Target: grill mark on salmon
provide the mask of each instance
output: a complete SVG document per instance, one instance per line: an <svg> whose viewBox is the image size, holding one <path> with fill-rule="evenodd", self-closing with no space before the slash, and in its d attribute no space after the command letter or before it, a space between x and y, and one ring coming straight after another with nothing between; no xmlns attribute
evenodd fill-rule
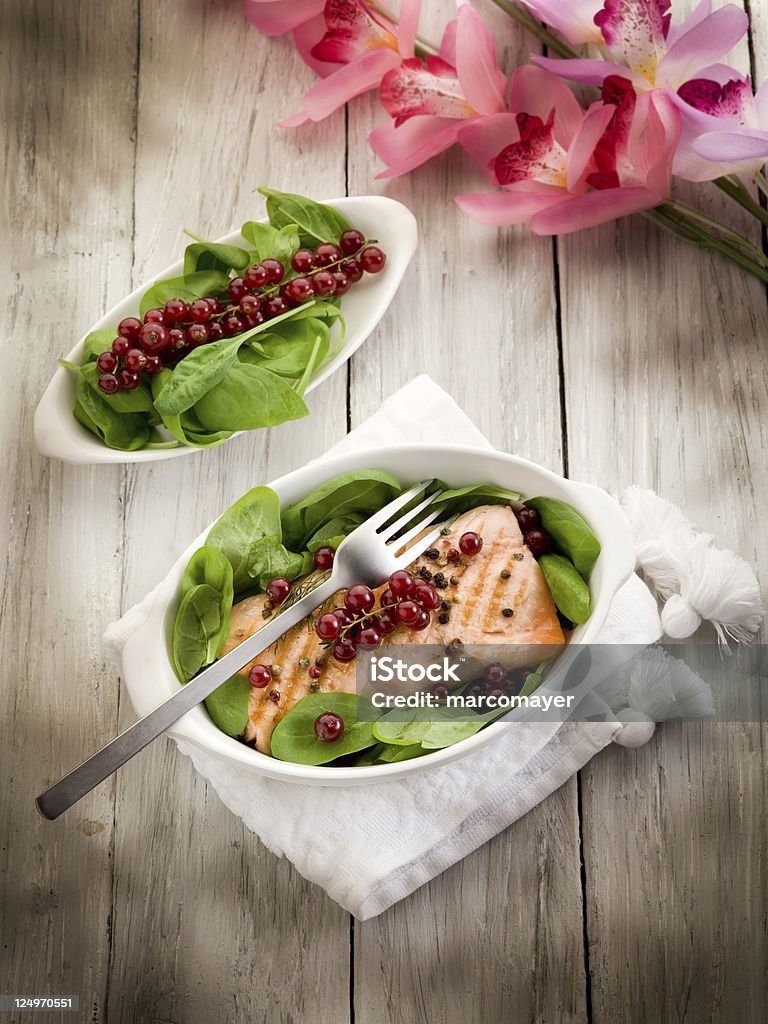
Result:
<svg viewBox="0 0 768 1024"><path fill-rule="evenodd" d="M495 644L510 645L503 660L508 668L531 661L524 648L530 644L562 645L565 641L554 603L538 564L524 544L514 511L508 506L483 506L458 516L449 534L441 537L434 547L441 553L437 561L421 556L410 567L416 575L423 566L432 573L443 572L446 581L455 576L457 583L437 592L451 604L448 623L438 622L439 611L433 612L431 624L421 633L398 629L392 636L383 638L382 647L404 643L448 645L457 638L467 646L487 644L490 636ZM263 689L250 689L249 720L242 739L269 755L271 731L292 706L317 683L322 692L354 692L356 679L355 662L339 663L323 647L313 628L317 617L325 610L343 604L343 592L286 633L278 642L249 662L240 672L245 676L254 663L280 667L270 686ZM228 653L266 624L267 595L256 595L237 603L232 610L230 630L220 656ZM447 550L456 547L459 535L472 530L483 538L483 548L473 559L462 556L461 564L446 564ZM323 674L315 681L309 675L309 669L320 660ZM493 647L488 648L487 661L494 660ZM279 692L279 702L269 698L272 691ZM501 613L506 607L514 611L510 618ZM501 579L501 571L509 569L509 579ZM513 648L521 647L518 662ZM377 599L385 586L375 589Z"/></svg>

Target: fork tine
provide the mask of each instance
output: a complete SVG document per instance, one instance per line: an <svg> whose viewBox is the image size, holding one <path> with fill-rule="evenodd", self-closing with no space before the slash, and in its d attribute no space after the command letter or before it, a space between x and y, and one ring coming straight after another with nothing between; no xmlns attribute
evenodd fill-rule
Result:
<svg viewBox="0 0 768 1024"><path fill-rule="evenodd" d="M398 568L404 568L411 564L420 553L427 549L441 536L441 532L444 526L450 525L454 522L456 517L452 519L440 524L433 530L416 544L412 544L403 552L394 558Z"/></svg>
<svg viewBox="0 0 768 1024"><path fill-rule="evenodd" d="M433 511L428 515L424 517L403 535L395 537L391 546L393 550L400 551L405 547L446 510L439 508Z"/></svg>
<svg viewBox="0 0 768 1024"><path fill-rule="evenodd" d="M389 524L378 533L382 540L387 541L396 537L397 533L411 523L418 514L436 500L442 494L442 490L428 496L416 506L408 511L400 518L395 523ZM424 525L428 525L427 521Z"/></svg>
<svg viewBox="0 0 768 1024"><path fill-rule="evenodd" d="M415 485L406 492L400 495L395 498L376 514L368 518L363 525L367 528L375 530L385 525L392 517L396 513L406 505L434 482L431 478L416 485Z"/></svg>

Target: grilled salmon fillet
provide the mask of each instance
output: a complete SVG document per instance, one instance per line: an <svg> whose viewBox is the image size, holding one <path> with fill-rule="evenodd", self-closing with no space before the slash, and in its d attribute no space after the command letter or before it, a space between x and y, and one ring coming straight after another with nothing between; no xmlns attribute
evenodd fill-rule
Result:
<svg viewBox="0 0 768 1024"><path fill-rule="evenodd" d="M438 583L440 594L451 605L443 615L447 622L439 622L440 612L433 612L431 624L421 632L400 629L382 641L382 646L406 643L446 645L459 640L466 646L509 645L502 660L507 668L515 667L514 648L532 644L562 645L565 641L553 600L537 562L526 547L512 507L495 505L478 507L461 515L430 552L432 559L423 554L410 566L414 575L425 569ZM323 647L314 630L314 621L324 611L343 604L343 590L331 601L295 627L241 670L244 676L255 663L271 666L275 684L264 689L251 688L248 723L242 739L269 755L271 731L292 706L309 692L355 692L356 662L338 663ZM232 609L230 629L221 657L259 630L272 614L268 595L256 595L237 603ZM459 564L447 563L447 550L457 547L458 537L471 530L483 539L483 549L474 557L462 556ZM319 664L323 674L316 680L310 677L309 668ZM523 649L516 664L530 664L530 654ZM496 660L490 646L487 660Z"/></svg>

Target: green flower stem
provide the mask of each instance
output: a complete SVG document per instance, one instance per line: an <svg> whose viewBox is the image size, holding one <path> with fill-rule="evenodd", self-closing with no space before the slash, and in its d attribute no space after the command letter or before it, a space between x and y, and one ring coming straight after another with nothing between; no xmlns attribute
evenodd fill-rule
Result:
<svg viewBox="0 0 768 1024"><path fill-rule="evenodd" d="M570 59L578 58L578 54L565 42L551 33L525 8L510 0L492 0L496 5L535 36L553 53L563 58Z"/></svg>
<svg viewBox="0 0 768 1024"><path fill-rule="evenodd" d="M723 177L713 180L715 185L752 215L758 219L762 225L768 227L768 210L764 209L757 200L755 200L741 180L737 178ZM762 189L759 179L761 175L756 175L755 179L758 188Z"/></svg>
<svg viewBox="0 0 768 1024"><path fill-rule="evenodd" d="M680 238L699 247L718 252L763 282L768 284L768 269L765 265L759 264L747 254L724 239L717 237L701 225L676 208L669 200L652 210L644 212L645 217Z"/></svg>
<svg viewBox="0 0 768 1024"><path fill-rule="evenodd" d="M667 204L681 214L716 231L720 237L733 245L742 249L759 263L768 266L768 257L763 250L735 231L713 218L679 200L669 199Z"/></svg>
<svg viewBox="0 0 768 1024"><path fill-rule="evenodd" d="M754 176L754 180L758 189L762 194L764 196L768 198L768 184L762 172L758 171Z"/></svg>

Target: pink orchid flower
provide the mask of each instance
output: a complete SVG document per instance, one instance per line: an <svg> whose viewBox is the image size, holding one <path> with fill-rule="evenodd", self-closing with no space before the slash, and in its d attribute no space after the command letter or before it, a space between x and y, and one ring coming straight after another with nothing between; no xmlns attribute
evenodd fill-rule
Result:
<svg viewBox="0 0 768 1024"><path fill-rule="evenodd" d="M325 0L322 17L306 22L293 32L301 56L324 79L308 90L304 97L304 107L300 113L279 123L284 127L296 127L310 121L320 121L355 97L378 87L387 72L399 66L402 60L413 57L421 0L402 0L398 25L388 19L372 4L357 0Z"/></svg>
<svg viewBox="0 0 768 1024"><path fill-rule="evenodd" d="M702 70L717 62L737 44L747 31L748 19L744 11L733 4L728 4L713 12L710 0L703 0L686 21L674 26L669 18L670 0L606 0L593 19L603 35L605 59L557 59L533 56L535 63L572 81L600 84L609 76L620 75L630 80L638 92L659 88L677 90L686 82L699 76ZM564 6L569 6L569 0L561 0Z"/></svg>
<svg viewBox="0 0 768 1024"><path fill-rule="evenodd" d="M370 138L372 148L389 166L377 178L388 178L408 172L454 144L463 125L504 111L507 81L498 66L494 39L480 16L466 0L459 0L456 19L446 27L438 56L405 60L383 78L380 91L382 103L393 121L372 131Z"/></svg>
<svg viewBox="0 0 768 1024"><path fill-rule="evenodd" d="M323 12L326 0L244 0L244 12L246 17L259 31L269 36L279 35L295 29Z"/></svg>
<svg viewBox="0 0 768 1024"><path fill-rule="evenodd" d="M538 19L557 31L573 45L598 44L604 43L603 35L594 18L603 6L604 0L520 0Z"/></svg>
<svg viewBox="0 0 768 1024"><path fill-rule="evenodd" d="M729 67L717 66L706 70L707 77L690 81L682 87L674 98L681 114L682 124L681 142L675 161L675 173L689 180L704 181L730 174L756 175L768 159L768 81L754 95L749 77L742 77Z"/></svg>
<svg viewBox="0 0 768 1024"><path fill-rule="evenodd" d="M457 196L457 205L476 220L495 225L529 223L535 234L564 234L594 226L656 206L668 196L671 184L672 163L679 136L679 115L666 93L655 89L636 96L631 82L627 78L612 77L605 82L602 99L583 111L567 87L549 73L533 67L521 67L513 75L510 105L516 112L462 127L460 142L475 159L490 170L494 184L501 186L501 192ZM508 143L499 150L499 142L506 137Z"/></svg>

